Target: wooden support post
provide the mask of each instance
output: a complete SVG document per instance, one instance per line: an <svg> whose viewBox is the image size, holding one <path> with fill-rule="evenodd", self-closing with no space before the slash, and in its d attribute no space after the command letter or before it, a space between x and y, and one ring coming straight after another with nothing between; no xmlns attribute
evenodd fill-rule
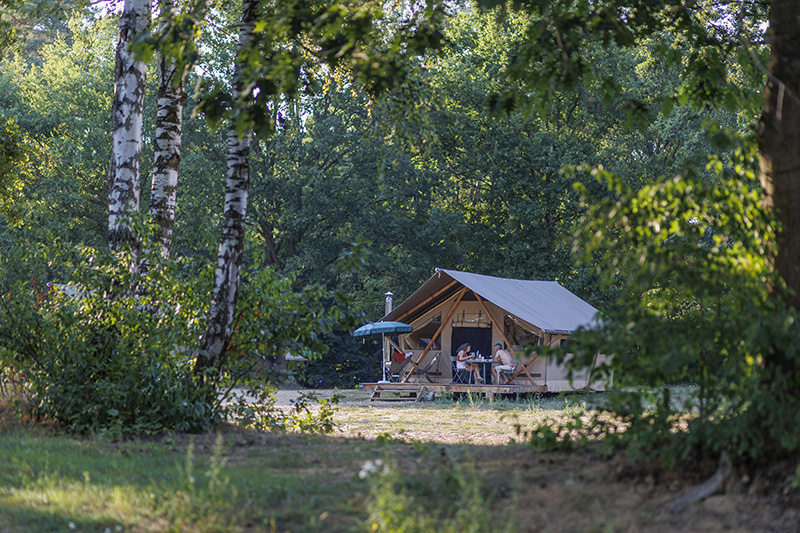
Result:
<svg viewBox="0 0 800 533"><path fill-rule="evenodd" d="M399 352L403 353L403 350L390 338L387 339L387 340L392 347L393 347Z"/></svg>
<svg viewBox="0 0 800 533"><path fill-rule="evenodd" d="M587 382L585 387L584 388L587 393L591 390L590 386L592 378L593 373L596 367L597 360L600 355L598 351L593 359L593 362L588 375L587 378Z"/></svg>
<svg viewBox="0 0 800 533"><path fill-rule="evenodd" d="M497 329L505 343L509 348L515 358L516 358L516 352L513 348L512 344L509 342L501 328L497 324L489 311L482 298L476 293L476 297L483 309L487 314L494 327ZM516 378L523 371L530 381L534 386L538 386L530 374L527 368L528 365L538 358L538 353L526 363L520 362L520 367L515 373L513 377Z"/></svg>
<svg viewBox="0 0 800 533"><path fill-rule="evenodd" d="M411 372L403 379L402 383L406 383L411 376L415 371L419 372L419 368L418 366L438 338L445 325L452 315L458 305L467 291L467 287L464 287L459 294L444 320L441 323L439 327L422 353L415 363L412 357L409 362L413 365ZM433 382L425 375L424 377L429 381Z"/></svg>
<svg viewBox="0 0 800 533"><path fill-rule="evenodd" d="M536 353L530 360L525 363L520 362L520 368L515 372L513 376L514 378L518 377L520 373L524 373L527 377L531 383L531 384L535 386L539 386L534 380L527 368L529 364L536 360L540 356Z"/></svg>

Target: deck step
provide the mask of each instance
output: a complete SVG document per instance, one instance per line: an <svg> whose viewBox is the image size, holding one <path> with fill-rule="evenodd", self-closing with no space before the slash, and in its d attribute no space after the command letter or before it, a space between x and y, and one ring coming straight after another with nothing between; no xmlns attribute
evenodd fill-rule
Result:
<svg viewBox="0 0 800 533"><path fill-rule="evenodd" d="M378 400L385 401L412 401L417 402L421 400L426 389L425 386L411 388L407 386L403 387L389 385L377 384L374 388L370 397L370 401L374 401ZM398 395L396 396L386 396L388 395Z"/></svg>
<svg viewBox="0 0 800 533"><path fill-rule="evenodd" d="M382 382L380 383L362 383L361 387L371 389L372 393L370 400L413 401L419 402L428 399L432 399L441 394L466 393L474 393L486 395L487 399L492 400L498 395L528 395L547 392L547 385L527 384L502 385L488 384L429 383L396 383ZM395 398L398 394L401 398Z"/></svg>

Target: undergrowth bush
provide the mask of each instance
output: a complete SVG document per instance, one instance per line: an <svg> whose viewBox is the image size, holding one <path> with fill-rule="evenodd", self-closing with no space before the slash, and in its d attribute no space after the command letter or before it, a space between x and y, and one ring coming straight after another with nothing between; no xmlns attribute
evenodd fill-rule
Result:
<svg viewBox="0 0 800 533"><path fill-rule="evenodd" d="M276 406L276 388L268 383L250 383L242 389L242 393L231 399L229 411L239 424L245 427L259 430L283 432L292 431L327 434L332 432L334 428L333 416L335 407L342 397L336 394L329 398L323 400L314 393L303 392L293 401L290 409ZM315 411L309 407L315 404L319 407Z"/></svg>
<svg viewBox="0 0 800 533"><path fill-rule="evenodd" d="M597 353L611 355L611 363L594 369L594 379L613 378L616 390L608 392L601 408L612 416L597 416L592 424L581 424L579 414L565 427L534 429L535 446L561 446L559 439L570 436L579 440L600 439L613 446L623 446L638 457L657 457L672 464L689 456L722 455L757 461L800 451L800 329L795 311L785 309L780 298L781 282L768 262L775 237L775 226L760 207L752 153L740 147L730 161L712 160L705 175L680 176L635 190L620 178L600 168L590 170L607 186L608 198L591 202L575 243L584 260L594 261L605 284L620 288L620 300L600 318L600 327L576 333L568 349L576 355L569 363L575 369L592 367ZM671 393L675 384L692 385L683 389L686 398L676 402ZM568 356L563 351L554 353L563 360Z"/></svg>
<svg viewBox="0 0 800 533"><path fill-rule="evenodd" d="M24 376L23 382L15 384L15 391L24 391L31 416L37 420L50 419L75 433L98 433L116 437L129 433L150 433L165 430L199 432L229 418L262 429L332 432L331 409L337 399L323 401L319 411L308 408L318 398L304 395L289 412L274 408L274 389L269 382L292 377L291 371L265 372L257 367L266 360L292 353L314 358L325 350L323 335L336 327L348 327L353 318L340 310L343 297L316 287L295 291L290 280L270 270L245 269L233 339L224 358L224 364L211 379L200 379L194 368L197 344L204 331L212 275L203 275L204 270L180 261L163 261L155 252L143 251L145 268L133 272L128 255L81 247L48 252L51 275L67 283L41 285L34 281L8 283L0 295L0 364L4 375ZM229 399L241 386L251 391L247 407Z"/></svg>
<svg viewBox="0 0 800 533"><path fill-rule="evenodd" d="M202 292L184 282L177 284L173 274L176 264L154 264L145 275L132 275L122 261L108 253L86 248L65 251L58 259L68 284L18 284L0 296L0 312L3 318L0 330L0 357L4 366L24 370L31 400L31 414L38 419L52 419L79 433L98 432L119 435L125 431L150 432L168 428L181 431L199 431L209 428L217 420L192 374L192 366L187 348L197 337L202 304L196 299Z"/></svg>

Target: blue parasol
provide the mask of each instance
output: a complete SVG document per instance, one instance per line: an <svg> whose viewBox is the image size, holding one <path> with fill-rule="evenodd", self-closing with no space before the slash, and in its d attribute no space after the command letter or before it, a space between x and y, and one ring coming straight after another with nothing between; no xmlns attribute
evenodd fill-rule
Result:
<svg viewBox="0 0 800 533"><path fill-rule="evenodd" d="M357 337L361 337L373 335L382 335L382 381L386 382L386 364L387 360L385 334L398 334L409 333L413 331L413 327L405 323L388 321L379 321L366 324L360 327L353 332L353 336Z"/></svg>
<svg viewBox="0 0 800 533"><path fill-rule="evenodd" d="M413 327L409 325L400 322L384 321L369 323L360 327L353 332L353 336L357 337L373 335L408 333L413 332Z"/></svg>

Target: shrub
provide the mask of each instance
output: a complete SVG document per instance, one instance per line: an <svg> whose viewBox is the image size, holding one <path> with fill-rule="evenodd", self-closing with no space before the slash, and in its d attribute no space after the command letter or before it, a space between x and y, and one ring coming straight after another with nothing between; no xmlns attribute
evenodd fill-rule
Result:
<svg viewBox="0 0 800 533"><path fill-rule="evenodd" d="M590 366L597 352L614 356L609 366L596 369L595 376L602 377L612 371L618 391L608 394L607 406L617 421L600 428L601 434L641 455L657 455L671 463L695 453L716 455L724 452L751 460L800 451L800 438L795 430L800 422L800 373L790 369L800 369L800 338L796 313L783 307L778 297L781 285L769 261L775 235L775 226L760 207L752 154L740 149L731 161L711 160L708 176L681 176L635 190L618 177L598 168L590 171L608 186L608 198L591 203L575 245L585 260L593 260L606 285L620 288L618 304L603 315L601 329L579 332L569 350L577 352L572 362L576 368ZM674 384L691 384L687 400L679 405L670 395ZM618 423L628 428L622 433L614 429Z"/></svg>
<svg viewBox="0 0 800 533"><path fill-rule="evenodd" d="M155 252L144 250L144 267L134 272L127 254L114 255L105 249L76 248L49 253L49 268L68 284L40 286L33 282L16 282L0 295L0 366L25 375L31 415L37 419L52 419L76 433L107 433L113 436L169 430L201 432L230 417L263 429L331 432L331 401L322 402L319 412L308 409L314 397L304 397L289 414L274 408L274 389L268 383L278 377L277 373L258 374L254 369L264 358L281 356L289 352L315 359L325 352L324 334L337 327L348 327L353 318L341 310L346 304L344 296L315 287L294 291L292 279L280 276L272 270L244 270L234 334L221 367L212 379L200 379L194 368L194 352L205 327L204 315L209 301L211 276L197 275L198 269L179 261L162 261ZM252 391L249 407L227 401L239 386Z"/></svg>
<svg viewBox="0 0 800 533"><path fill-rule="evenodd" d="M145 275L134 275L124 266L125 262L103 251L79 248L60 257L69 284L40 287L33 283L19 284L0 297L3 320L0 330L0 355L4 366L24 369L27 377L33 417L54 419L74 432L146 432L167 429L194 431L206 429L215 422L215 417L191 371L191 362L185 348L197 339L201 306L197 300L198 288L173 281L176 264L152 264Z"/></svg>

